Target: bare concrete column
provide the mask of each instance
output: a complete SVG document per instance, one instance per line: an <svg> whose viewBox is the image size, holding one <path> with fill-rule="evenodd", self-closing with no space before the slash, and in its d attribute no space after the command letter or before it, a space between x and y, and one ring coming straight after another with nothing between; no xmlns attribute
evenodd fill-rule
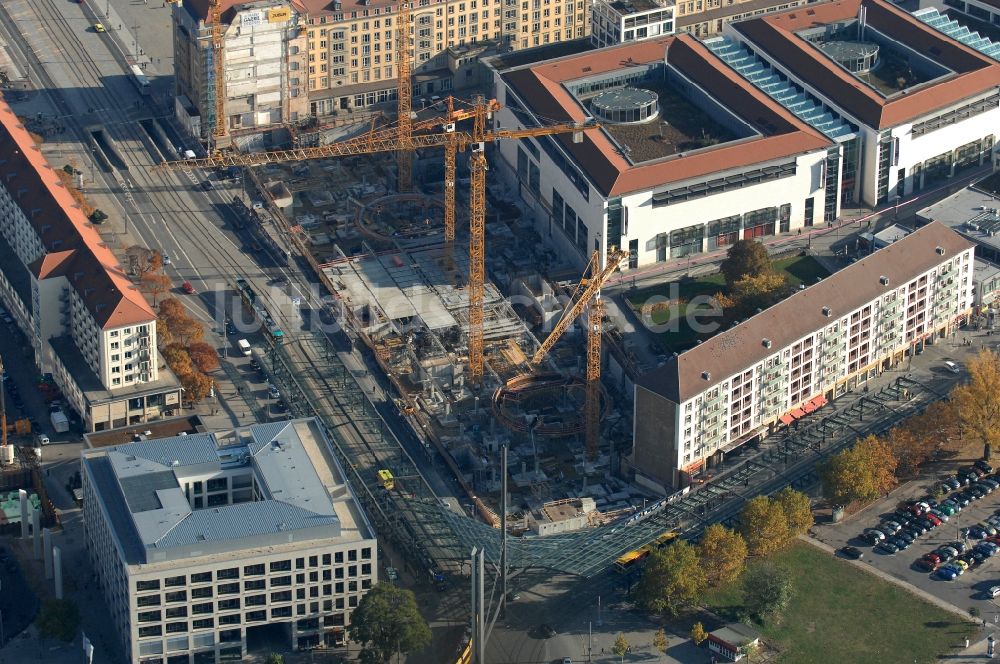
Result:
<svg viewBox="0 0 1000 664"><path fill-rule="evenodd" d="M32 528L33 550L33 559L38 560L42 557L41 543L41 531L40 524L41 510L35 508L32 513Z"/></svg>
<svg viewBox="0 0 1000 664"><path fill-rule="evenodd" d="M43 547L45 574L46 579L53 579L53 563L52 550L53 548L51 531L47 528L42 529L43 543Z"/></svg>
<svg viewBox="0 0 1000 664"><path fill-rule="evenodd" d="M58 547L53 547L53 551L52 554L55 580L55 595L57 599L63 599L63 582L61 560L61 549Z"/></svg>
<svg viewBox="0 0 1000 664"><path fill-rule="evenodd" d="M21 533L22 539L27 539L29 535L30 512L29 511L28 495L26 491L20 488L19 493L20 504L21 522Z"/></svg>

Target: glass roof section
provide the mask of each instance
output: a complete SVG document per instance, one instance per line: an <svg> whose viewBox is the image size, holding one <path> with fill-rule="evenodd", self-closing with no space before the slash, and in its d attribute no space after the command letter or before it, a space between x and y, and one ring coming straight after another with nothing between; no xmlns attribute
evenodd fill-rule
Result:
<svg viewBox="0 0 1000 664"><path fill-rule="evenodd" d="M1000 42L996 42L973 31L947 16L940 13L934 8L924 8L913 13L914 17L947 36L995 60L1000 61Z"/></svg>
<svg viewBox="0 0 1000 664"><path fill-rule="evenodd" d="M737 42L727 37L717 37L703 41L706 47L745 79L808 124L832 140L844 139L853 136L855 130L849 123L809 94L800 90L768 65Z"/></svg>

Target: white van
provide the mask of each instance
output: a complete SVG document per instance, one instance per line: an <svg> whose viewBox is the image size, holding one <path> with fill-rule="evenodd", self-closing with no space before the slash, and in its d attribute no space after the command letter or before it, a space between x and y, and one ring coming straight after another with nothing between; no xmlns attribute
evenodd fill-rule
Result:
<svg viewBox="0 0 1000 664"><path fill-rule="evenodd" d="M249 342L245 339L240 339L237 343L238 347L240 351L243 356L251 356L251 346Z"/></svg>
<svg viewBox="0 0 1000 664"><path fill-rule="evenodd" d="M952 373L959 374L961 371L960 367L955 363L951 361L945 361L944 364L945 368Z"/></svg>

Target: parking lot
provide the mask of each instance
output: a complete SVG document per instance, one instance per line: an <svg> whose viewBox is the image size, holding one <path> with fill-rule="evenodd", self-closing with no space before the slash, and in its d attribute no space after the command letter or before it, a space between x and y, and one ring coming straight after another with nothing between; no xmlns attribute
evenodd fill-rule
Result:
<svg viewBox="0 0 1000 664"><path fill-rule="evenodd" d="M972 459L939 465L920 479L907 484L890 495L838 524L821 524L814 528L817 538L838 550L845 546L854 546L863 553L862 562L931 594L963 610L978 614L988 623L1000 623L1000 596L994 599L989 596L989 589L1000 584L1000 555L985 558L982 563L973 565L963 574L952 580L943 580L937 572L919 568L918 561L924 556L949 543L960 542L969 550L984 540L977 537L968 537L967 529L993 516L1000 507L1000 490L973 500L959 512L916 538L906 549L890 554L862 538L863 530L881 526L898 509L905 509L914 501L929 499L940 482L972 467ZM960 489L951 491L949 497L968 489L964 482Z"/></svg>

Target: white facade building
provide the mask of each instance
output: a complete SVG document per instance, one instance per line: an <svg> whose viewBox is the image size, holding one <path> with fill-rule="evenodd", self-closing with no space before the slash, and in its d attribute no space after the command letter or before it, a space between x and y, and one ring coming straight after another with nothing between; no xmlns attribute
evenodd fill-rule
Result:
<svg viewBox="0 0 1000 664"><path fill-rule="evenodd" d="M327 66L326 63L309 63L304 19L294 5L286 0L254 0L236 2L222 1L226 111L225 123L232 136L243 148L263 145L265 132L306 118L309 112L308 91L309 67ZM178 120L197 137L208 141L215 125L215 82L210 20L207 16L207 2L182 2L173 6L174 47Z"/></svg>
<svg viewBox="0 0 1000 664"><path fill-rule="evenodd" d="M130 664L185 664L237 660L247 656L247 641L255 632L285 637L294 650L343 645L352 610L378 578L378 551L374 534L317 419L302 419L253 426L211 434L198 434L84 450L82 467L86 542L94 569Z"/></svg>
<svg viewBox="0 0 1000 664"><path fill-rule="evenodd" d="M35 363L42 373L51 373L73 409L80 415L87 431L106 429L155 419L179 403L180 387L170 370L159 365L156 343L156 314L84 215L10 108L0 104L0 268L0 298L33 346Z"/></svg>
<svg viewBox="0 0 1000 664"><path fill-rule="evenodd" d="M634 405L634 452L631 461L639 482L662 491L682 486L714 456L721 455L790 423L800 408L808 412L897 364L921 345L943 338L970 316L973 304L973 244L937 221L922 228L674 358L636 381Z"/></svg>
<svg viewBox="0 0 1000 664"><path fill-rule="evenodd" d="M793 11L753 18L726 26L723 38L709 45L719 54L738 45L741 52L726 59L759 85L772 85L774 75L791 82L827 111L858 129L857 146L845 151L841 161L848 174L841 179L842 202L860 201L872 206L892 201L944 184L957 173L991 163L1000 121L1000 62L960 42L884 0L837 0L803 11ZM744 55L748 52L765 64L768 76L761 76L756 68L746 69Z"/></svg>
<svg viewBox="0 0 1000 664"><path fill-rule="evenodd" d="M504 107L498 114L499 126L514 128L553 119L581 122L597 116L602 128L586 130L580 143L567 136L499 142L501 174L518 189L541 234L562 252L585 262L592 251L619 247L630 250L629 269L719 249L739 239L766 236L814 225L839 214L838 178L825 175L829 151L838 149L835 142L747 83L693 37L682 35L638 42L534 64L495 71L497 98ZM600 119L606 93L626 94L634 89L673 96L691 109L683 118L660 115L647 123L609 123ZM696 135L673 134L671 125L687 123L692 115L705 123L706 131L686 129ZM611 97L609 104L629 103ZM833 208L826 214L831 191Z"/></svg>
<svg viewBox="0 0 1000 664"><path fill-rule="evenodd" d="M600 48L629 42L646 40L673 34L675 30L674 15L675 3L664 0L595 0L591 5L591 32L590 39L594 46Z"/></svg>

